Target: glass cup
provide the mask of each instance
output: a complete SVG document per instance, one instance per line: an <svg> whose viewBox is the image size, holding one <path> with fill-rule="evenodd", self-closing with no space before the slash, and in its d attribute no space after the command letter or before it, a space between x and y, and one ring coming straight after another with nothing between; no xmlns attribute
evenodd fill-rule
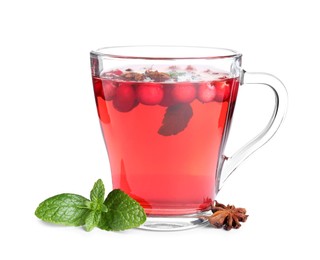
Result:
<svg viewBox="0 0 320 260"><path fill-rule="evenodd" d="M270 139L275 133L283 120L287 105L287 92L280 80L270 74L246 72L241 66L242 54L228 49L205 47L167 46L125 46L103 48L90 52L94 93L103 136L106 144L112 177L113 188L121 189L139 202L145 210L148 218L141 228L151 230L181 230L199 226L207 222L199 216L210 213L210 206L225 181L241 162ZM239 90L246 84L258 84L269 87L273 90L275 97L274 111L271 118L263 131L231 156L225 156L224 150L228 137Z"/></svg>

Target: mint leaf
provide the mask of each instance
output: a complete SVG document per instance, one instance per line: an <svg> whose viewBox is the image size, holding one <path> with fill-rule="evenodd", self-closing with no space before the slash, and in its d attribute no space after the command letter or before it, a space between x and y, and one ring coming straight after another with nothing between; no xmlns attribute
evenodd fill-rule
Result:
<svg viewBox="0 0 320 260"><path fill-rule="evenodd" d="M102 205L103 205L104 201L105 193L105 188L103 183L101 179L97 180L99 181L96 181L90 193L90 197L91 201L97 205L97 206Z"/></svg>
<svg viewBox="0 0 320 260"><path fill-rule="evenodd" d="M143 208L141 207L139 203L122 191L118 189L116 189L109 193L104 203L108 209L107 213L102 212L101 219L99 224L99 228L107 230L111 230L116 231L128 229L137 227L144 223L146 219L146 215Z"/></svg>
<svg viewBox="0 0 320 260"><path fill-rule="evenodd" d="M193 115L193 111L191 106L187 103L181 103L179 104L173 105L168 107L165 114L162 122L162 126L159 128L158 133L161 135L166 136L175 135L179 133L184 130L187 126L190 120Z"/></svg>
<svg viewBox="0 0 320 260"><path fill-rule="evenodd" d="M35 212L36 216L44 221L57 224L61 224L71 226L80 226L85 224L85 220L88 215L90 211L88 207L89 200L79 195L73 194L65 193L51 197L40 203Z"/></svg>
<svg viewBox="0 0 320 260"><path fill-rule="evenodd" d="M105 189L104 185L101 179L97 180L99 181L96 181L90 193L90 197L91 201L89 205L89 207L91 210L85 220L85 224L84 227L86 231L90 231L94 228L97 227L100 221L101 217L102 211L106 212L108 211L105 205L104 206Z"/></svg>
<svg viewBox="0 0 320 260"><path fill-rule="evenodd" d="M39 204L35 212L36 216L44 221L56 224L61 224L70 226L84 226L86 231L91 231L94 227L98 227L102 229L113 231L123 230L136 227L142 224L146 220L146 216L144 210L139 203L120 190L112 190L104 201L105 189L103 182L99 179L94 185L90 193L91 201L79 195L67 193L60 194L49 198Z"/></svg>
<svg viewBox="0 0 320 260"><path fill-rule="evenodd" d="M100 221L102 213L101 211L90 211L85 220L85 223L84 227L86 231L90 231L94 228L97 227Z"/></svg>

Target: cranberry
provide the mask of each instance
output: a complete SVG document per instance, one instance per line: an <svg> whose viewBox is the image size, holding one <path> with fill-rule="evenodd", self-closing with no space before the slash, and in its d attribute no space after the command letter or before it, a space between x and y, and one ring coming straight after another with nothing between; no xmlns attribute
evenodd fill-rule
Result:
<svg viewBox="0 0 320 260"><path fill-rule="evenodd" d="M113 70L108 72L108 73L119 76L123 74L123 72L121 70L117 69Z"/></svg>
<svg viewBox="0 0 320 260"><path fill-rule="evenodd" d="M187 71L192 71L196 69L192 66L190 65L189 64L186 68Z"/></svg>
<svg viewBox="0 0 320 260"><path fill-rule="evenodd" d="M112 100L116 93L116 86L112 81L108 80L102 80L102 91L103 89L102 95L106 101L108 101Z"/></svg>
<svg viewBox="0 0 320 260"><path fill-rule="evenodd" d="M109 71L106 71L101 74L101 77L111 79L115 79L120 77L123 73L121 70L117 69Z"/></svg>
<svg viewBox="0 0 320 260"><path fill-rule="evenodd" d="M101 96L103 96L102 87L102 82L100 78L93 77L92 79L93 81L94 92L96 97Z"/></svg>
<svg viewBox="0 0 320 260"><path fill-rule="evenodd" d="M204 103L211 102L215 98L216 94L216 90L214 86L208 82L203 82L205 83L201 83L198 88L198 92L197 96L198 100Z"/></svg>
<svg viewBox="0 0 320 260"><path fill-rule="evenodd" d="M194 100L196 96L196 89L192 83L177 83L173 88L171 92L173 99L177 102L184 103L188 103Z"/></svg>
<svg viewBox="0 0 320 260"><path fill-rule="evenodd" d="M215 101L222 102L227 101L229 99L231 90L230 89L230 85L225 81L215 81L214 84L216 92L216 95L214 99Z"/></svg>
<svg viewBox="0 0 320 260"><path fill-rule="evenodd" d="M169 84L164 84L166 85L163 85L164 96L161 102L160 103L161 106L168 107L174 105L176 103L172 95L173 85Z"/></svg>
<svg viewBox="0 0 320 260"><path fill-rule="evenodd" d="M137 86L136 91L138 101L140 101L140 103L147 105L156 105L160 103L162 101L164 94L163 88L161 84L153 83L142 83Z"/></svg>
<svg viewBox="0 0 320 260"><path fill-rule="evenodd" d="M113 105L118 111L123 112L127 112L134 108L136 105L136 95L134 89L132 85L127 83L120 83L118 87L116 89L115 95L113 99Z"/></svg>

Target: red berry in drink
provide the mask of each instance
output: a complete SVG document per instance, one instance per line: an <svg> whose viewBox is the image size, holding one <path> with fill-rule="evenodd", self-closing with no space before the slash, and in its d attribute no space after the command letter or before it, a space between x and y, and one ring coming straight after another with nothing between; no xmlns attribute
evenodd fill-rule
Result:
<svg viewBox="0 0 320 260"><path fill-rule="evenodd" d="M229 99L231 90L230 89L230 85L225 81L215 81L214 84L216 92L216 95L214 99L215 101L222 102L227 101Z"/></svg>
<svg viewBox="0 0 320 260"><path fill-rule="evenodd" d="M101 79L93 77L93 82L94 92L96 97L100 96L101 97L103 96L102 87L102 83Z"/></svg>
<svg viewBox="0 0 320 260"><path fill-rule="evenodd" d="M186 68L187 71L192 71L196 69L192 66L190 65L189 64Z"/></svg>
<svg viewBox="0 0 320 260"><path fill-rule="evenodd" d="M194 100L196 96L196 89L192 83L177 83L173 88L171 92L174 101L182 103L188 103Z"/></svg>
<svg viewBox="0 0 320 260"><path fill-rule="evenodd" d="M164 96L161 102L160 103L161 106L168 107L174 105L176 103L172 95L173 85L169 84L164 84L166 85L163 85Z"/></svg>
<svg viewBox="0 0 320 260"><path fill-rule="evenodd" d="M118 87L116 89L115 95L113 99L113 105L118 111L123 112L127 112L129 111L136 106L136 95L134 89L132 85L127 83L120 83Z"/></svg>
<svg viewBox="0 0 320 260"><path fill-rule="evenodd" d="M136 89L137 98L140 103L147 105L156 105L160 103L162 101L164 94L163 88L161 84L153 83L142 83L137 86Z"/></svg>
<svg viewBox="0 0 320 260"><path fill-rule="evenodd" d="M102 97L107 101L108 101L112 100L116 93L116 86L112 81L108 80L102 80Z"/></svg>
<svg viewBox="0 0 320 260"><path fill-rule="evenodd" d="M121 70L117 69L115 70L113 70L108 73L119 76L123 74L123 72Z"/></svg>
<svg viewBox="0 0 320 260"><path fill-rule="evenodd" d="M102 73L101 76L101 77L106 78L112 79L119 78L119 76L120 76L124 73L121 70L117 69L109 71L107 71Z"/></svg>
<svg viewBox="0 0 320 260"><path fill-rule="evenodd" d="M204 103L211 102L216 96L216 88L209 82L203 82L205 83L200 83L199 88L198 86L198 91L197 96L198 100Z"/></svg>

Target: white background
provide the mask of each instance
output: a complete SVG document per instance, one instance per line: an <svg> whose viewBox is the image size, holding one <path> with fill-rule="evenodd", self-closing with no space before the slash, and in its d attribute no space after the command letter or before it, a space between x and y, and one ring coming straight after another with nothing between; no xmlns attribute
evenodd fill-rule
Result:
<svg viewBox="0 0 320 260"><path fill-rule="evenodd" d="M0 259L61 259L98 258L171 259L188 257L214 259L289 259L293 257L308 259L319 259L318 245L319 225L319 126L319 50L320 42L318 38L320 19L316 1L247 1L173 1L124 1L120 0L88 1L21 1L1 1L0 8L0 144L1 244ZM62 227L45 224L34 216L34 210L42 200L59 193L66 192L78 193L88 197L92 184L101 177L110 192L111 187L107 156L100 131L93 95L90 76L89 51L98 47L130 44L174 44L215 46L236 49L243 54L243 67L249 71L265 71L276 75L286 84L289 95L289 107L287 117L279 131L272 140L242 164L228 181L218 197L219 201L247 208L250 216L240 229L228 232L211 228L200 228L187 231L163 233L142 231L136 229L123 232L107 232L96 229L89 233L80 228ZM272 97L256 94L250 97L250 91L241 91L231 140L238 141L237 147L260 130L256 124L265 124L268 119L264 112L264 103L272 105Z"/></svg>

